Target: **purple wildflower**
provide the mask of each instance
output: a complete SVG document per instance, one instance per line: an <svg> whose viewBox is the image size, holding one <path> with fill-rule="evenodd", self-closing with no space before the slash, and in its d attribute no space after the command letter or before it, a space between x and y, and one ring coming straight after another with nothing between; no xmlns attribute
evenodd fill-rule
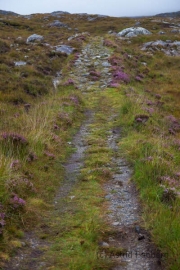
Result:
<svg viewBox="0 0 180 270"><path fill-rule="evenodd" d="M142 80L143 79L139 76L137 76L136 75L135 80L141 82Z"/></svg>
<svg viewBox="0 0 180 270"><path fill-rule="evenodd" d="M49 158L54 159L55 157L55 155L54 154L49 152L50 151L46 151L44 152L46 156L51 157Z"/></svg>
<svg viewBox="0 0 180 270"><path fill-rule="evenodd" d="M4 227L6 223L4 219L5 219L5 213L0 213L0 234L4 233L3 232L3 227Z"/></svg>
<svg viewBox="0 0 180 270"><path fill-rule="evenodd" d="M151 100L147 100L146 104L149 106L155 105L154 104Z"/></svg>
<svg viewBox="0 0 180 270"><path fill-rule="evenodd" d="M75 84L74 80L70 79L69 79L63 84L66 86L70 85L74 85Z"/></svg>
<svg viewBox="0 0 180 270"><path fill-rule="evenodd" d="M54 129L57 130L59 129L59 126L56 124L54 124Z"/></svg>
<svg viewBox="0 0 180 270"><path fill-rule="evenodd" d="M113 78L118 81L118 80L122 81L126 83L129 83L130 82L130 78L129 78L128 74L125 73L120 70L118 70L113 73Z"/></svg>
<svg viewBox="0 0 180 270"><path fill-rule="evenodd" d="M156 93L155 98L160 100L161 99L161 95L157 94Z"/></svg>
<svg viewBox="0 0 180 270"><path fill-rule="evenodd" d="M99 77L101 76L100 72L96 71L90 71L90 73L88 73L92 76Z"/></svg>
<svg viewBox="0 0 180 270"><path fill-rule="evenodd" d="M172 115L168 115L170 116L166 116L166 118L169 122L174 123L178 123L178 120Z"/></svg>
<svg viewBox="0 0 180 270"><path fill-rule="evenodd" d="M14 143L27 144L27 139L21 135L16 133L3 132L5 133L2 134L2 138L5 140L9 140L13 142Z"/></svg>
<svg viewBox="0 0 180 270"><path fill-rule="evenodd" d="M154 113L154 109L152 108L145 108L145 109L148 113L152 115Z"/></svg>
<svg viewBox="0 0 180 270"><path fill-rule="evenodd" d="M16 170L20 165L20 164L19 160L15 160L11 162L13 163L10 164L10 168L13 169L15 168Z"/></svg>
<svg viewBox="0 0 180 270"><path fill-rule="evenodd" d="M148 121L149 117L148 115L139 115L135 116L135 122L140 123L144 123Z"/></svg>
<svg viewBox="0 0 180 270"><path fill-rule="evenodd" d="M109 85L109 87L116 88L117 88L121 85L120 84L115 82L111 82Z"/></svg>
<svg viewBox="0 0 180 270"><path fill-rule="evenodd" d="M69 98L74 104L78 105L79 104L79 100L77 96L70 96Z"/></svg>
<svg viewBox="0 0 180 270"><path fill-rule="evenodd" d="M162 176L161 178L160 176L160 181L163 182L164 182L171 186L179 186L179 183L176 179L169 176Z"/></svg>
<svg viewBox="0 0 180 270"><path fill-rule="evenodd" d="M15 194L14 196L10 201L10 203L14 206L12 207L17 208L25 205L26 203L24 199L23 201L23 199L19 197Z"/></svg>
<svg viewBox="0 0 180 270"><path fill-rule="evenodd" d="M108 60L112 66L113 65L117 66L121 65L122 61L122 59L120 57L116 56L111 56Z"/></svg>

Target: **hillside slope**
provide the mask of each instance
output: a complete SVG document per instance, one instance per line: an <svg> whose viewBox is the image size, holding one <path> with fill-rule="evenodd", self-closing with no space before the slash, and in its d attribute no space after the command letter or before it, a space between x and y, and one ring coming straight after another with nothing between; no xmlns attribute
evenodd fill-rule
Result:
<svg viewBox="0 0 180 270"><path fill-rule="evenodd" d="M180 19L176 17L162 21L162 17L142 18L118 18L86 14L69 14L65 12L54 12L50 14L36 14L21 16L1 13L0 28L0 165L0 262L2 269L62 269L142 269L176 269L180 267L179 253L180 217L179 210L180 174L179 170L180 152L180 110L179 104L180 90L179 63L180 53ZM145 35L134 35L134 27L143 27L151 33ZM127 28L132 28L121 33L116 34Z"/></svg>

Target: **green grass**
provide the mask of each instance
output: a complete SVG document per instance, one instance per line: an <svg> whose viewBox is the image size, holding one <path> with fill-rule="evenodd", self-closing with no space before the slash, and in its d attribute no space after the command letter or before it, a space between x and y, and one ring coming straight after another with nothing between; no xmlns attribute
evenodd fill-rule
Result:
<svg viewBox="0 0 180 270"><path fill-rule="evenodd" d="M71 201L67 197L69 212L61 217L57 216L51 225L52 231L50 238L54 243L52 247L46 254L55 269L109 269L111 262L97 258L97 253L99 249L98 241L105 238L106 230L112 230L104 222L102 211L104 211L102 184L112 177L113 165L111 161L112 153L107 146L107 131L114 126L121 127L121 138L119 142L119 154L125 156L134 169L133 179L137 184L143 208L145 225L150 230L153 240L161 251L167 255L165 263L168 269L180 269L180 254L179 199L176 195L179 191L179 167L180 157L178 141L180 137L178 132L174 135L168 134L172 124L166 119L166 115L174 115L178 120L180 116L179 103L179 57L170 57L161 52L157 52L152 55L140 50L144 42L160 39L175 41L179 37L171 33L171 28L165 28L161 22L155 22L150 18L139 18L141 25L153 33L149 36L141 36L131 39L131 43L106 33L110 30L118 32L125 28L133 26L137 20L132 18L100 18L90 22L75 15L63 15L60 20L69 25L73 29L59 28L51 28L47 25L54 21L55 17L48 15L48 21L44 20L44 14L36 14L29 20L23 17L2 17L0 24L0 118L0 213L6 213L5 224L1 237L0 252L0 259L8 261L10 253L20 247L23 230L35 228L51 210L50 204L57 188L63 179L64 175L63 164L73 150L68 144L82 122L84 106L96 112L94 121L90 126L91 132L86 139L87 148L84 166L81 171L80 181L71 194L76 197ZM118 61L117 65L122 66L131 79L129 85L122 84L116 89L107 89L100 93L94 93L92 88L84 99L79 90L72 86L60 86L55 90L51 81L58 71L62 71L64 79L69 79L69 72L73 70L73 61L85 43L98 35L104 37L113 55ZM54 52L52 47L62 43L75 47L75 53L69 56ZM26 43L27 37L35 33L45 36L44 41L51 46L40 44L34 45ZM68 41L66 40L75 33L74 28L78 28L80 32L88 31L90 36L85 35L85 41L76 40ZM11 202L14 193L27 202L24 207L13 208ZM5 133L10 134L14 133L22 136L27 140L27 144L14 141L11 136L4 140L1 135ZM145 114L149 116L149 120L145 124L136 123L135 116ZM14 67L14 61L26 61L28 65L20 67ZM106 120L112 114L117 114L116 119L112 122ZM144 76L142 82L137 82L135 77L140 74ZM158 33L161 29L165 31L166 35L160 37ZM78 100L78 104L73 103L72 96ZM171 22L180 23L178 17ZM52 237L55 232L59 233L59 237ZM41 234L42 238L48 238L47 234ZM146 105L150 99L153 105ZM159 104L156 94L160 94ZM141 62L147 63L145 67ZM151 108L153 112L147 110Z"/></svg>

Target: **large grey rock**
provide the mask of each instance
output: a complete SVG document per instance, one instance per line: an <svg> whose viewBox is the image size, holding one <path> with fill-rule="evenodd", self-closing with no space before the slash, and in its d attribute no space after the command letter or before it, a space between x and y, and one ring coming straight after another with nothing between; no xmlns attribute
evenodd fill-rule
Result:
<svg viewBox="0 0 180 270"><path fill-rule="evenodd" d="M16 61L18 62L14 62L15 66L25 66L27 63L23 61Z"/></svg>
<svg viewBox="0 0 180 270"><path fill-rule="evenodd" d="M151 43L151 46L154 47L158 46L162 47L166 47L168 44L168 43L161 40L157 40L157 41Z"/></svg>
<svg viewBox="0 0 180 270"><path fill-rule="evenodd" d="M171 56L180 56L180 41L176 41L172 42L171 40L161 41L163 40L156 40L158 41L153 41L145 43L141 49L141 50L154 52L158 50L160 50L166 54L166 55Z"/></svg>
<svg viewBox="0 0 180 270"><path fill-rule="evenodd" d="M49 14L53 15L51 16L56 16L60 15L71 14L69 12L63 11L55 11Z"/></svg>
<svg viewBox="0 0 180 270"><path fill-rule="evenodd" d="M180 34L180 29L175 29L171 30L171 33L178 34Z"/></svg>
<svg viewBox="0 0 180 270"><path fill-rule="evenodd" d="M64 53L68 55L70 55L74 50L74 48L70 46L66 45L59 45L54 48L56 48L56 52L59 52Z"/></svg>
<svg viewBox="0 0 180 270"><path fill-rule="evenodd" d="M124 37L133 37L139 35L150 35L151 33L151 32L144 28L140 27L129 27L131 28L127 28L121 31L117 34L117 36Z"/></svg>
<svg viewBox="0 0 180 270"><path fill-rule="evenodd" d="M43 41L44 37L40 35L34 34L30 36L27 38L27 43L29 43L37 41Z"/></svg>
<svg viewBox="0 0 180 270"><path fill-rule="evenodd" d="M0 15L7 15L16 16L20 14L15 13L10 11L0 10Z"/></svg>
<svg viewBox="0 0 180 270"><path fill-rule="evenodd" d="M67 27L67 24L65 24L59 21L60 20L55 20L54 22L49 24L50 27Z"/></svg>

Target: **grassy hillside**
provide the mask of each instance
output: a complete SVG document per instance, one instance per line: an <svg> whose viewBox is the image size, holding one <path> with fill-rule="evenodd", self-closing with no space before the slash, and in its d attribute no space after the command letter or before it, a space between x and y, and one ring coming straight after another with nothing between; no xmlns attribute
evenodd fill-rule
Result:
<svg viewBox="0 0 180 270"><path fill-rule="evenodd" d="M180 24L180 18L142 18L138 19L126 18L99 17L95 15L64 14L57 17L50 14L35 14L30 16L15 16L1 15L0 22L0 169L0 255L1 261L7 261L11 253L21 246L21 239L26 229L32 230L49 209L57 188L63 179L64 173L63 164L73 150L69 143L84 119L84 113L87 108L93 108L97 101L92 92L85 97L69 78L75 61L84 45L91 41L94 37L99 36L104 39L104 46L109 48L112 54L108 61L112 64L112 84L103 94L106 102L100 104L102 114L97 121L97 126L105 125L106 121L102 116L109 114L105 105L109 102L109 110L118 114L116 125L122 128L122 137L119 142L120 150L132 166L134 170L133 180L137 183L143 207L145 224L152 234L152 238L162 252L168 254L167 263L169 269L179 269L180 264L179 255L180 216L179 212L180 154L180 78L179 74L180 62L180 56L169 56L162 51L159 45L153 50L141 50L144 43L152 41L163 40L180 41L180 33L171 30ZM114 34L128 27L134 26L138 23L153 33L148 36L138 36L131 39L119 38ZM97 184L89 183L90 192L97 192L97 198L101 192L99 184L112 176L108 171L108 175L103 175ZM101 201L95 199L87 201L87 228L91 220L92 212L88 214L89 207L93 202L98 214L101 208ZM73 53L69 55L56 51L55 47L62 44L74 47ZM43 35L43 42L27 43L27 38L33 34ZM85 174L94 168L92 153L88 153ZM67 25L63 27L49 27L56 19ZM56 88L53 83L54 78L61 80ZM123 79L113 74L123 71ZM82 193L86 192L83 181L80 189ZM69 220L67 218L67 226L73 235ZM20 61L26 62L26 65L15 65ZM106 131L102 128L100 136L104 136ZM78 205L85 204L83 196ZM92 269L104 269L97 265ZM180 47L173 47L180 53ZM80 34L69 40L74 34ZM97 219L96 227L101 222Z"/></svg>

